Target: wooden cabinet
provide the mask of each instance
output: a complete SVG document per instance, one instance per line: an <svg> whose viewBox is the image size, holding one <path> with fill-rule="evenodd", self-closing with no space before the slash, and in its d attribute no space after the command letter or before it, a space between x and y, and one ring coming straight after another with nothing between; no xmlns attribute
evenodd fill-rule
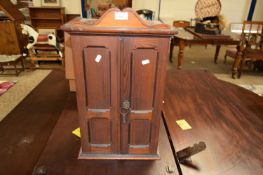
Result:
<svg viewBox="0 0 263 175"><path fill-rule="evenodd" d="M90 159L158 159L159 157L157 149L158 145L158 138L165 77L170 37L176 32L163 24L149 24L141 20L133 10L129 9L121 10L114 8L109 10L97 21L92 20L82 21L82 23L79 18L66 24L61 28L69 33L72 47L75 72L78 108L81 132L81 149L79 158ZM128 20L116 20L116 15L127 15Z"/></svg>
<svg viewBox="0 0 263 175"><path fill-rule="evenodd" d="M34 27L37 29L59 29L62 24L64 24L65 20L65 8L63 7L29 7L29 11L32 25Z"/></svg>
<svg viewBox="0 0 263 175"><path fill-rule="evenodd" d="M25 44L25 39L22 34L20 24L24 24L24 17L22 13L17 9L15 5L14 5L8 0L1 0L0 3L0 11L4 13L5 16L0 16L0 54L5 54L9 55L16 54L20 54L23 52L23 48Z"/></svg>

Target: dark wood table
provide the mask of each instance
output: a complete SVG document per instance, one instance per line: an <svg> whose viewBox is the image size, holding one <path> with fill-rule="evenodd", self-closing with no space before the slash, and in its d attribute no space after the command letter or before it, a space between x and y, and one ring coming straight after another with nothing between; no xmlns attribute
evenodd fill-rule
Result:
<svg viewBox="0 0 263 175"><path fill-rule="evenodd" d="M197 44L208 44L215 45L216 49L214 59L214 63L217 63L218 55L220 51L221 45L234 45L238 46L240 42L240 35L235 34L227 31L223 33L220 35L212 35L202 34L196 33L192 27L188 27L184 28L178 28L178 34L174 35L174 37L171 42L170 49L170 61L172 62L173 49L175 45L179 46L178 60L177 69L181 69L184 56L184 49L186 45ZM239 64L241 59L242 51L239 46L237 48L239 53L232 66L232 74L233 78L234 78L238 70Z"/></svg>
<svg viewBox="0 0 263 175"><path fill-rule="evenodd" d="M263 98L245 89L217 79L210 73L203 71L172 70L168 72L164 103L163 112L170 134L172 142L175 147L176 152L201 141L205 142L207 147L204 151L192 156L191 161L185 164L181 164L183 174L188 175L256 175L263 175L263 151L262 147L263 143ZM182 130L175 122L180 119L184 119L191 125L192 129L186 130Z"/></svg>

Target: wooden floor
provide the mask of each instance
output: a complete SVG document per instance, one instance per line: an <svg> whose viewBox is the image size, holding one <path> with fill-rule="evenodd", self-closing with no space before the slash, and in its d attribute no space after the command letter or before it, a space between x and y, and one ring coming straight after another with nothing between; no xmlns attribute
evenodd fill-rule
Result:
<svg viewBox="0 0 263 175"><path fill-rule="evenodd" d="M64 108L66 100L70 94L63 70L55 70L48 75L23 101L0 122L0 175L28 175L32 174L33 169L42 152L55 125L60 114Z"/></svg>
<svg viewBox="0 0 263 175"><path fill-rule="evenodd" d="M177 151L178 151L201 141L205 142L207 148L203 151L191 157L191 161L181 165L183 174L188 175L263 175L263 151L262 147L263 143L263 98L244 89L234 85L218 80L209 73L202 71L180 71L170 71L168 73L163 112L170 132L172 141ZM192 129L186 130L182 130L175 122L180 119L185 119L191 125Z"/></svg>
<svg viewBox="0 0 263 175"><path fill-rule="evenodd" d="M205 142L206 146L205 150L191 157L191 162L180 164L184 175L263 175L263 165L263 98L244 89L217 79L209 73L201 71L180 71L168 71L164 108L163 112L174 148L178 151L201 141ZM70 94L62 71L54 71L35 89L0 123L0 175L26 175L41 171L50 174L105 174L109 175L114 174L163 175L168 174L167 166L174 170L173 174L177 174L174 158L164 128L161 128L160 147L161 161L97 161L76 160L81 141L70 132L78 126L74 94ZM193 129L183 131L175 122L179 119L184 119L191 125Z"/></svg>

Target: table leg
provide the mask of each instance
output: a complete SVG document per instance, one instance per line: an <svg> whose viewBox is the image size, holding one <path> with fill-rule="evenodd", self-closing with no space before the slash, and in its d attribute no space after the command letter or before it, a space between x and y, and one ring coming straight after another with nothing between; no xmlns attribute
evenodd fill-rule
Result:
<svg viewBox="0 0 263 175"><path fill-rule="evenodd" d="M175 41L174 40L176 39L172 38L171 40L170 47L170 52L169 59L172 64L173 61L173 57L172 59L173 53L174 43Z"/></svg>
<svg viewBox="0 0 263 175"><path fill-rule="evenodd" d="M183 60L184 54L183 54L185 46L185 40L181 39L179 41L179 49L178 58L178 62L177 69L181 69L182 62Z"/></svg>
<svg viewBox="0 0 263 175"><path fill-rule="evenodd" d="M214 58L214 63L217 64L217 62L218 56L220 51L221 45L216 45L216 50Z"/></svg>

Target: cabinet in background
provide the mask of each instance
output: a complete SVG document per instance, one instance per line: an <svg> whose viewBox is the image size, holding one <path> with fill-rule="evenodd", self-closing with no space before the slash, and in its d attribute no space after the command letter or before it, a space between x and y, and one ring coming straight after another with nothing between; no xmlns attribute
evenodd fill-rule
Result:
<svg viewBox="0 0 263 175"><path fill-rule="evenodd" d="M37 29L60 29L60 27L65 21L65 8L63 7L29 7L29 10L31 21L32 26Z"/></svg>

